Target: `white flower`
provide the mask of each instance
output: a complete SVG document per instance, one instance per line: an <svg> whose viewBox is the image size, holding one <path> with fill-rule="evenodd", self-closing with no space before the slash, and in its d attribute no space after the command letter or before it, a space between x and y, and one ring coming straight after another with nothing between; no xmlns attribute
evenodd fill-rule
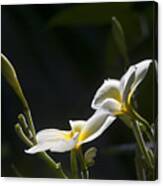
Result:
<svg viewBox="0 0 163 186"><path fill-rule="evenodd" d="M105 80L103 84L97 91L95 95L91 105L93 109L97 109L102 108L110 112L110 115L114 116L119 115L124 115L129 113L131 98L136 89L145 77L147 73L149 67L152 60L145 60L135 65L130 66L130 67L120 80L112 79Z"/></svg>
<svg viewBox="0 0 163 186"><path fill-rule="evenodd" d="M36 153L49 150L53 152L64 152L69 151L75 148L79 148L83 144L92 141L98 137L112 124L115 119L117 115L128 115L128 112L130 112L130 104L131 98L135 90L145 77L147 73L150 64L153 60L145 60L135 65L132 65L125 74L120 80L111 79L105 80L103 84L97 91L93 100L92 104L92 108L98 110L86 121L82 120L70 121L71 130L66 131L62 130L54 129L46 129L38 132L36 136L37 144L29 149L24 151L27 153L32 154Z"/></svg>
<svg viewBox="0 0 163 186"><path fill-rule="evenodd" d="M36 136L37 144L24 152L31 154L35 154L35 153L49 150L53 152L64 152L72 150L70 149L78 148L84 143L90 142L98 137L107 129L110 124L114 121L115 117L109 116L107 112L102 109L96 111L95 114L86 121L82 120L70 121L71 130L67 130L67 131L63 130L53 129L45 129L38 132Z"/></svg>

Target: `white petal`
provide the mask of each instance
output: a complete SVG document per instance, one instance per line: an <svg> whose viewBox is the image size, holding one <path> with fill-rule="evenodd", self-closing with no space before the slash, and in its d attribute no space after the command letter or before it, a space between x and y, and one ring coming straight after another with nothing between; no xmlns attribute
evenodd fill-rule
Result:
<svg viewBox="0 0 163 186"><path fill-rule="evenodd" d="M47 142L43 143L41 143L36 145L32 147L27 150L24 151L29 154L34 154L40 152L42 152L48 150L52 147L52 143L50 141L49 143Z"/></svg>
<svg viewBox="0 0 163 186"><path fill-rule="evenodd" d="M64 152L72 150L75 146L76 146L79 134L80 133L75 133L72 139L68 140L69 141L65 140L60 140L56 141L50 149L50 151L55 152Z"/></svg>
<svg viewBox="0 0 163 186"><path fill-rule="evenodd" d="M94 140L100 136L113 122L116 118L117 117L112 116L108 116L106 120L97 131L81 142L80 144L86 143Z"/></svg>
<svg viewBox="0 0 163 186"><path fill-rule="evenodd" d="M105 99L109 98L113 98L118 100L119 102L121 98L120 93L120 82L118 80L112 79L107 79L109 80L105 80L103 84L97 91L92 102L91 107L94 109L98 109L102 104Z"/></svg>
<svg viewBox="0 0 163 186"><path fill-rule="evenodd" d="M86 122L86 123L79 136L79 142L86 140L86 138L87 138L97 132L101 127L107 118L109 114L107 114L109 113L100 109L96 111Z"/></svg>
<svg viewBox="0 0 163 186"><path fill-rule="evenodd" d="M121 107L122 107L121 103L114 99L110 98L108 99L106 99L101 107L101 109L103 109L105 111L109 112L110 115L115 115L121 112Z"/></svg>
<svg viewBox="0 0 163 186"><path fill-rule="evenodd" d="M135 74L136 68L135 66L131 66L127 71L125 74L126 75L123 75L120 81L120 85L122 98L122 102L127 102L128 95L130 91L135 80Z"/></svg>
<svg viewBox="0 0 163 186"><path fill-rule="evenodd" d="M73 120L75 121L70 120L69 122L72 130L75 132L80 132L82 130L86 123L86 121L82 120Z"/></svg>
<svg viewBox="0 0 163 186"><path fill-rule="evenodd" d="M59 139L64 139L66 134L67 135L72 131L65 131L57 129L44 129L40 131L39 131L36 136L36 139L38 143L48 141L53 141Z"/></svg>
<svg viewBox="0 0 163 186"><path fill-rule="evenodd" d="M149 59L145 60L135 65L136 69L135 80L133 89L135 90L136 88L142 81L145 77L148 71L149 67L152 62L152 59Z"/></svg>
<svg viewBox="0 0 163 186"><path fill-rule="evenodd" d="M77 133L74 134L74 136L71 136L71 131L63 131L56 129L46 129L37 133L36 137L37 141L38 145L37 143L34 147L32 147L24 152L32 154L39 152L46 151L46 150L50 150L54 152L63 152L68 151L75 147L75 146L77 142L77 138L79 134Z"/></svg>

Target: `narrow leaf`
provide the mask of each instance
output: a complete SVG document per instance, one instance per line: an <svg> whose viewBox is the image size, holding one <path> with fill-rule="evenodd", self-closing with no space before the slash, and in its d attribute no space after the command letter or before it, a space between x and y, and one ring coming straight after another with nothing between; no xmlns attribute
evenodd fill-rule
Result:
<svg viewBox="0 0 163 186"><path fill-rule="evenodd" d="M2 53L1 55L1 68L2 73L6 80L12 88L18 97L22 104L24 111L25 115L27 119L28 124L34 138L33 140L36 144L35 135L35 129L32 118L30 108L29 109L28 103L24 95L22 90L18 79L17 76L16 72L13 66L7 58Z"/></svg>
<svg viewBox="0 0 163 186"><path fill-rule="evenodd" d="M29 108L27 101L24 95L22 90L18 79L17 76L16 72L13 66L7 58L8 57L5 57L2 53L1 56L1 71L6 80L12 88L20 100L25 110L28 110Z"/></svg>

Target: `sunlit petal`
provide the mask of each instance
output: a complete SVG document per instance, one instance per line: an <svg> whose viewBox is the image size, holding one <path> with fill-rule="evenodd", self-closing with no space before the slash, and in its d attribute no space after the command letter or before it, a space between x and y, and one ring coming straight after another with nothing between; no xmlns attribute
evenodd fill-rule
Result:
<svg viewBox="0 0 163 186"><path fill-rule="evenodd" d="M81 144L86 143L94 140L100 136L102 133L103 135L103 133L113 122L116 118L117 117L112 116L108 116L106 120L105 121L97 131L84 140L79 143Z"/></svg>
<svg viewBox="0 0 163 186"><path fill-rule="evenodd" d="M43 142L45 143L40 143L34 146L27 150L24 151L29 154L34 154L40 152L42 152L48 150L52 147L53 142Z"/></svg>
<svg viewBox="0 0 163 186"><path fill-rule="evenodd" d="M72 150L76 146L79 134L80 133L75 133L73 137L71 138L73 139L67 140L59 140L54 143L53 144L53 145L50 149L50 151L55 152L64 152Z"/></svg>
<svg viewBox="0 0 163 186"><path fill-rule="evenodd" d="M86 123L79 136L79 142L86 140L86 138L87 138L98 131L101 127L107 118L108 116L108 112L104 112L104 111L100 109L96 111L86 122Z"/></svg>
<svg viewBox="0 0 163 186"><path fill-rule="evenodd" d="M77 138L79 134L77 133L75 133L72 137L71 131L63 131L56 129L46 129L37 133L36 137L37 141L38 144L37 144L31 148L27 150L24 151L27 153L28 153L32 154L48 150L55 152L63 152L68 151L75 147L75 146L77 142Z"/></svg>
<svg viewBox="0 0 163 186"><path fill-rule="evenodd" d="M82 120L73 120L75 121L71 120L69 121L72 131L75 132L80 132L82 130L86 123L86 121Z"/></svg>
<svg viewBox="0 0 163 186"><path fill-rule="evenodd" d="M121 92L122 98L122 102L125 102L123 103L127 102L128 95L131 90L133 84L135 80L135 74L136 68L135 66L131 66L125 74L124 77L123 75L120 81Z"/></svg>
<svg viewBox="0 0 163 186"><path fill-rule="evenodd" d="M40 131L39 131L36 136L36 139L38 143L44 142L47 141L53 141L55 140L68 138L70 135L71 131L67 131L56 129L44 129Z"/></svg>
<svg viewBox="0 0 163 186"><path fill-rule="evenodd" d="M105 99L109 98L113 98L119 101L120 101L121 98L120 93L120 82L118 80L112 79L107 79L109 80L105 80L103 84L97 91L92 102L91 107L94 109L98 109L102 104Z"/></svg>
<svg viewBox="0 0 163 186"><path fill-rule="evenodd" d="M140 83L142 82L146 75L148 71L149 67L152 62L152 59L149 59L145 60L135 65L136 69L135 80L133 88L135 90Z"/></svg>
<svg viewBox="0 0 163 186"><path fill-rule="evenodd" d="M114 99L110 98L108 99L106 99L101 107L101 109L105 110L105 111L109 112L109 114L113 116L119 114L121 111L121 107L122 107L121 103Z"/></svg>

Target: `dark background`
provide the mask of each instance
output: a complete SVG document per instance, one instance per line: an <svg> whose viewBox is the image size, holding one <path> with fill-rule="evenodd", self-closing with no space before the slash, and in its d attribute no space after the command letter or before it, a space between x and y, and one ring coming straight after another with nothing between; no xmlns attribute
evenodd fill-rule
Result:
<svg viewBox="0 0 163 186"><path fill-rule="evenodd" d="M106 78L120 78L123 73L124 62L117 47L113 38L111 20L112 16L116 16L122 25L124 30L130 63L133 64L147 58L157 58L157 11L155 2L139 2L135 3L109 3L87 4L27 5L2 5L2 51L10 60L16 69L20 82L31 108L36 129L52 128L69 129L68 119L88 119L94 112L90 107L91 102L96 91ZM17 115L22 112L22 108L17 98L2 76L2 176L17 176L20 174L25 177L52 177L51 171L47 168L45 163L34 155L28 155L24 153L25 146L16 135L14 129L14 125L17 121ZM118 154L106 152L113 146L135 142L131 132L121 121L116 120L112 126L101 136L93 142L84 145L84 149L94 146L98 149L95 166L90 169L91 178L104 179L136 179L136 175L134 163L134 151L128 151ZM157 114L157 93L156 78L152 65L147 76L143 82L139 87L137 94L138 110L148 121L154 122ZM69 170L69 153L60 154L56 153L50 153L55 160L63 162L64 169Z"/></svg>

